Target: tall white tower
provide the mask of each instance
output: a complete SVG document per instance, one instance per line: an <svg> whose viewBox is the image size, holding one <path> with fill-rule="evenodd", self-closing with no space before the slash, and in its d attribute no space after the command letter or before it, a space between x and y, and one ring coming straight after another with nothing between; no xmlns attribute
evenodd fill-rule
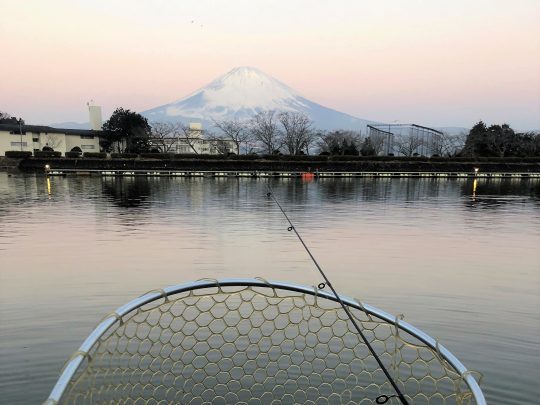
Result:
<svg viewBox="0 0 540 405"><path fill-rule="evenodd" d="M101 106L96 106L89 103L87 103L89 110L90 128L93 130L101 130L102 128L102 117Z"/></svg>

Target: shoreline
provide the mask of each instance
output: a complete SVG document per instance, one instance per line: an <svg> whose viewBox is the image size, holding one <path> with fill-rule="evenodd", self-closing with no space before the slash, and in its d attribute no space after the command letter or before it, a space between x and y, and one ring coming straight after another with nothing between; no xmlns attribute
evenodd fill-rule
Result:
<svg viewBox="0 0 540 405"><path fill-rule="evenodd" d="M511 177L516 174L522 177L540 177L540 160L536 162L517 162L513 159L497 159L497 161L465 161L445 160L447 161L414 158L410 159L396 158L387 161L375 160L337 161L317 161L311 157L310 161L265 160L239 160L235 159L219 160L195 159L168 160L154 159L131 159L55 158L33 157L24 159L14 159L4 158L0 160L0 170L15 172L58 175L73 174L126 175L214 176L265 177L281 176L292 177L310 176L319 177L368 176L398 176L415 177L419 176L438 177L475 177L475 168L478 169L477 177L495 176L500 177Z"/></svg>

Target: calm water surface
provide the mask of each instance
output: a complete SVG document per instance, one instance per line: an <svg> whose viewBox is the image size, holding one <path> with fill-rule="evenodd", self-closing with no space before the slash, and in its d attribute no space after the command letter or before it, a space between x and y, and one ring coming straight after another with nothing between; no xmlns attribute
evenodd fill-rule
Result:
<svg viewBox="0 0 540 405"><path fill-rule="evenodd" d="M84 177L50 178L50 183L42 176L11 176L0 172L0 404L38 404L47 397L66 359L74 352L104 314L151 289L202 278L259 277L313 285L321 281L275 205L266 196L265 180L239 179L123 179ZM404 313L406 320L442 341L468 368L484 373L483 388L490 404L534 404L540 396L540 182L536 180L478 180L474 194L472 180L370 179L330 179L304 183L299 180L272 180L276 194L339 291L395 314Z"/></svg>

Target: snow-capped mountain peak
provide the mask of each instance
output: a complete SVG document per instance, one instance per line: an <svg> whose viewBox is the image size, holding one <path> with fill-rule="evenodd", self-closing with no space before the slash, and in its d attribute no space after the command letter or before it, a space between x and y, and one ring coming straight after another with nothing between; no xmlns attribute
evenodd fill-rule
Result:
<svg viewBox="0 0 540 405"><path fill-rule="evenodd" d="M299 96L296 92L284 84L255 68L249 67L237 67L213 81L208 85L185 97L173 103L169 107L167 113L172 116L177 115L187 108L202 117L203 112L214 113L221 111L220 107L227 106L229 110L251 110L255 111L287 108L285 101L294 99ZM193 103L192 97L196 97L202 103Z"/></svg>
<svg viewBox="0 0 540 405"><path fill-rule="evenodd" d="M253 67L237 67L214 80L206 86L177 101L141 113L151 121L198 121L208 124L214 120L229 119L248 119L260 111L266 110L287 111L296 111L305 113L313 120L318 128L328 128L361 129L369 122L327 108L306 99L293 89L276 79Z"/></svg>
<svg viewBox="0 0 540 405"><path fill-rule="evenodd" d="M301 96L292 89L281 82L253 67L237 67L220 77L211 82L207 87L200 90L216 93L215 94L226 91L232 91L247 94L251 94L254 98L258 98L262 100L267 99L293 98L299 96Z"/></svg>

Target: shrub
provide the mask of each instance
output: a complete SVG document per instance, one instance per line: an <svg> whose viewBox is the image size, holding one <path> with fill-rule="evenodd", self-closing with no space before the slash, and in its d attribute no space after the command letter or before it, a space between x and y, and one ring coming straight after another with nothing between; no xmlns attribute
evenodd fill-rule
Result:
<svg viewBox="0 0 540 405"><path fill-rule="evenodd" d="M32 156L32 152L28 151L6 151L5 153L5 157L12 158L27 158Z"/></svg>
<svg viewBox="0 0 540 405"><path fill-rule="evenodd" d="M236 156L219 155L205 154L174 154L173 157L174 160L185 160L183 159L190 160L217 160L236 159Z"/></svg>
<svg viewBox="0 0 540 405"><path fill-rule="evenodd" d="M432 155L429 160L433 162L445 162L451 160L451 158L446 157L442 157L438 155Z"/></svg>
<svg viewBox="0 0 540 405"><path fill-rule="evenodd" d="M34 154L35 157L45 158L48 157L61 157L61 152L59 151L35 151Z"/></svg>
<svg viewBox="0 0 540 405"><path fill-rule="evenodd" d="M134 159L138 157L139 155L136 153L112 153L111 156L111 158L130 159Z"/></svg>
<svg viewBox="0 0 540 405"><path fill-rule="evenodd" d="M364 161L375 160L374 157L370 157L355 155L332 155L334 156L329 156L328 160L331 161L337 161L335 162L342 161Z"/></svg>
<svg viewBox="0 0 540 405"><path fill-rule="evenodd" d="M106 159L107 157L107 153L105 152L85 152L83 155L84 158L91 158L102 159Z"/></svg>
<svg viewBox="0 0 540 405"><path fill-rule="evenodd" d="M246 154L248 155L243 155L229 156L229 159L239 161L252 161L261 159L261 157L259 155L255 154Z"/></svg>
<svg viewBox="0 0 540 405"><path fill-rule="evenodd" d="M194 159L199 155L194 154L182 153L178 153L180 154L174 154L173 157L174 160L190 159Z"/></svg>
<svg viewBox="0 0 540 405"><path fill-rule="evenodd" d="M281 159L281 156L276 154L265 154L260 157L264 160L277 161Z"/></svg>
<svg viewBox="0 0 540 405"><path fill-rule="evenodd" d="M174 155L169 153L141 153L140 156L141 158L146 159L152 159L167 160L171 160Z"/></svg>
<svg viewBox="0 0 540 405"><path fill-rule="evenodd" d="M540 156L535 156L533 157L526 157L522 159L523 162L530 163L540 163Z"/></svg>
<svg viewBox="0 0 540 405"><path fill-rule="evenodd" d="M284 156L279 156L280 158L279 160L285 161L302 162L324 162L328 161L328 157L326 156L312 155L282 155Z"/></svg>
<svg viewBox="0 0 540 405"><path fill-rule="evenodd" d="M198 154L200 155L195 155L195 159L204 160L227 160L228 158L228 156L224 154Z"/></svg>
<svg viewBox="0 0 540 405"><path fill-rule="evenodd" d="M65 157L68 158L78 158L82 156L82 154L81 152L73 151L67 151L69 152L65 152Z"/></svg>

